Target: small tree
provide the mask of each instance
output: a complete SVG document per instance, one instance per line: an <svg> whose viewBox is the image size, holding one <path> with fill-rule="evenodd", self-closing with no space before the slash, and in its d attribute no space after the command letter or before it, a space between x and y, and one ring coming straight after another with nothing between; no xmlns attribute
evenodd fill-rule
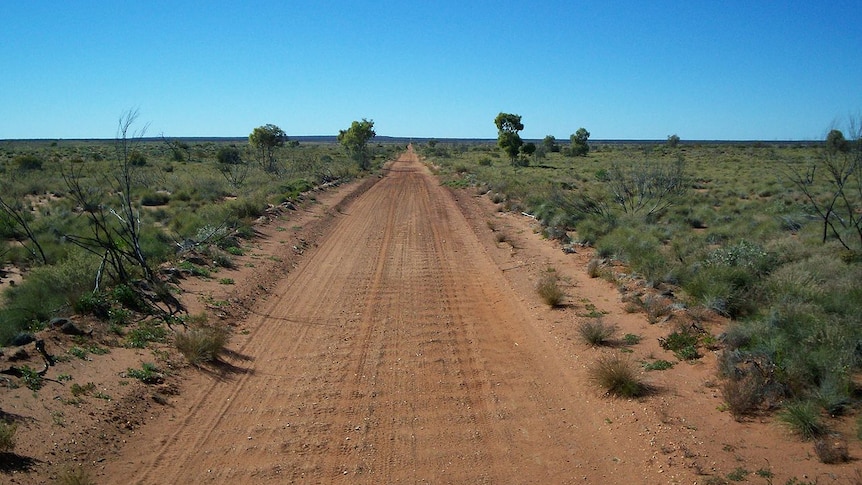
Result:
<svg viewBox="0 0 862 485"><path fill-rule="evenodd" d="M367 170L370 166L371 155L368 149L368 142L377 135L373 129L374 122L363 118L362 121L353 121L349 129L344 130L340 130L337 139L345 149L349 157L358 163L360 170Z"/></svg>
<svg viewBox="0 0 862 485"><path fill-rule="evenodd" d="M255 128L249 136L249 142L258 155L258 160L261 166L266 172L271 173L277 172L277 161L275 155L276 148L283 146L288 139L287 135L282 129L275 125L271 124L266 125Z"/></svg>
<svg viewBox="0 0 862 485"><path fill-rule="evenodd" d="M525 128L519 115L500 112L495 119L495 124L498 130L498 145L510 158L511 163L515 165L523 142L518 133Z"/></svg>
<svg viewBox="0 0 862 485"><path fill-rule="evenodd" d="M132 133L131 129L138 116L137 110L126 112L120 119L115 145L117 166L112 178L106 174L109 188L105 190L85 185L81 169L72 164L70 169L63 173L69 196L81 210L81 215L87 219L87 234L65 234L66 240L99 257L102 261L95 279L98 291L105 272L117 283L129 284L143 300L148 302L149 310L166 318L184 310L183 306L168 290L151 266L148 258L142 247L141 203L131 198L135 187L133 157L134 149L143 136L146 126L140 132ZM133 284L139 278L146 284Z"/></svg>
<svg viewBox="0 0 862 485"><path fill-rule="evenodd" d="M233 188L238 188L243 184L249 172L249 167L247 163L242 160L242 156L240 150L234 146L220 148L217 153L217 165L219 171Z"/></svg>
<svg viewBox="0 0 862 485"><path fill-rule="evenodd" d="M575 133L570 136L571 146L571 156L586 156L589 151L589 146L587 142L590 136L590 134L585 128L581 127Z"/></svg>
<svg viewBox="0 0 862 485"><path fill-rule="evenodd" d="M670 148L674 148L678 146L680 141L680 137L675 134L667 136L667 140L666 145Z"/></svg>
<svg viewBox="0 0 862 485"><path fill-rule="evenodd" d="M530 142L521 145L520 149L519 164L525 166L529 165L529 158L535 154L537 150L537 147L534 143Z"/></svg>
<svg viewBox="0 0 862 485"><path fill-rule="evenodd" d="M542 142L542 146L546 153L560 152L560 148L557 142L555 137L551 135L547 135Z"/></svg>

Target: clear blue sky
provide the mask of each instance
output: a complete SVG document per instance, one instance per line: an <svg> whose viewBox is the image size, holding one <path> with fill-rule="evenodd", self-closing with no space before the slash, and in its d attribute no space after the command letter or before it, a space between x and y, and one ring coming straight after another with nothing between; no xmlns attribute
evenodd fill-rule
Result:
<svg viewBox="0 0 862 485"><path fill-rule="evenodd" d="M0 7L0 138L113 138L119 116L131 107L139 109L141 121L149 123L148 136L246 136L256 126L274 122L291 135L333 135L357 119L373 118L378 135L414 137L497 137L493 119L501 111L523 115L525 138L567 137L583 125L595 139L663 139L674 133L684 139L791 140L822 138L831 126L862 114L862 3L856 1L624 1L618 2L528 1L196 1L6 1Z"/></svg>

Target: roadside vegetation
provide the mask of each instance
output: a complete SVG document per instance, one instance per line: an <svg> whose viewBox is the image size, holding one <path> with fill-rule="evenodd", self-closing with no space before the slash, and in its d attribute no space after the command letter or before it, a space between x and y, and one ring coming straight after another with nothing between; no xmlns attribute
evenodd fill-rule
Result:
<svg viewBox="0 0 862 485"><path fill-rule="evenodd" d="M254 235L253 222L275 210L292 210L315 187L347 181L375 168L405 147L370 143L374 135L369 121L358 143L342 146L336 142L303 144L292 140L277 126L268 124L253 129L247 140L177 140L164 137L144 138L147 129L137 121L137 113L129 112L120 119L116 139L99 141L0 141L0 282L14 273L23 275L23 281L5 285L0 304L0 346L47 327L51 320L76 314L90 315L111 329L127 347L142 347L153 341L166 341L179 326L183 350L195 364L212 360L227 338L222 330L208 327L187 328L188 316L176 296L180 290L175 281L186 275L207 277L219 267L233 267L232 259Z"/></svg>
<svg viewBox="0 0 862 485"><path fill-rule="evenodd" d="M862 153L859 127L853 124L847 136L833 129L826 141L806 143L688 143L673 135L664 143L588 143L586 130L572 135L571 142L588 144L587 151L575 144L559 144L553 136L545 137L529 157L510 143L524 126L519 116L502 113L499 143L452 144L428 143L418 148L449 187L473 187L499 205L500 210L528 213L541 222L545 236L563 244L593 247L596 254L588 269L591 276L614 281L633 311L642 311L656 324L673 312L675 321L661 345L681 361L697 359L707 351L719 352L721 386L728 408L738 419L780 411L776 416L810 440L829 430L829 417L858 412L861 404L855 379L862 367ZM594 323L578 329L584 341L596 346L607 340L607 329ZM596 375L609 373L599 365Z"/></svg>

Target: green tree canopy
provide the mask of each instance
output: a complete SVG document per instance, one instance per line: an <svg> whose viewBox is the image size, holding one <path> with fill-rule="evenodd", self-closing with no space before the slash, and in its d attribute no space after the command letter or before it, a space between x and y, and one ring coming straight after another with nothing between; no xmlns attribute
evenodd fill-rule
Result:
<svg viewBox="0 0 862 485"><path fill-rule="evenodd" d="M266 125L255 128L249 136L249 143L255 150L258 156L258 160L264 170L268 172L272 173L277 171L277 162L275 156L275 152L276 148L284 145L288 138L285 132L277 126L272 124L266 124Z"/></svg>
<svg viewBox="0 0 862 485"><path fill-rule="evenodd" d="M571 152L572 156L586 156L589 151L589 146L587 142L590 136L590 134L585 128L581 127L570 137L571 145Z"/></svg>
<svg viewBox="0 0 862 485"><path fill-rule="evenodd" d="M495 124L498 130L498 146L505 151L510 158L511 163L514 165L523 142L518 132L524 129L524 125L521 121L521 115L500 112L495 119Z"/></svg>
<svg viewBox="0 0 862 485"><path fill-rule="evenodd" d="M374 124L373 120L368 120L363 118L362 121L353 121L349 129L344 130L340 130L337 139L345 149L350 157L358 163L361 170L365 170L369 168L370 164L370 155L367 143L377 135L373 128Z"/></svg>
<svg viewBox="0 0 862 485"><path fill-rule="evenodd" d="M545 152L551 153L560 151L559 145L557 144L556 139L553 135L547 135L542 142L542 146Z"/></svg>
<svg viewBox="0 0 862 485"><path fill-rule="evenodd" d="M850 144L841 130L833 129L828 134L826 138L826 149L830 154L841 153L846 153L850 151Z"/></svg>

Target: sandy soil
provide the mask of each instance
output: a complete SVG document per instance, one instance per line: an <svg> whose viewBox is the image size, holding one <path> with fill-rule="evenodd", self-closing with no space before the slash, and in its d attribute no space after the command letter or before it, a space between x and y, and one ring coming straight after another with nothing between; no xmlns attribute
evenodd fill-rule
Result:
<svg viewBox="0 0 862 485"><path fill-rule="evenodd" d="M317 194L317 204L273 218L261 227L261 237L237 270L220 272L216 278L232 278L234 286L199 280L185 282L186 300L235 327L223 364L205 369L186 368L173 355L117 349L84 365L73 360L75 381L100 380L98 386L120 397L111 401L89 397L78 407L44 402L51 391L42 390L38 401L27 388L4 391L2 411L20 422L22 439L16 455L30 461L2 471L10 483L44 483L67 467L81 467L99 483L703 483L737 472L753 483L783 483L792 478L820 483L855 483L857 464L820 465L809 443L802 443L767 418L739 423L721 408L713 353L665 371L643 372L656 392L639 400L611 399L589 382L588 369L602 353L626 351L633 360L676 359L657 344L683 316L650 325L643 314L626 312L619 289L602 279L589 279L584 268L592 255L586 248L570 255L538 235L530 217L498 211L486 197L442 187L411 150L389 166L384 177ZM594 312L643 340L632 347L590 348L577 339L575 326ZM549 266L566 278L569 298L564 308L550 309L538 299L534 284ZM122 380L122 370L159 356L172 373L159 388ZM862 456L858 442L851 439L850 456ZM64 409L63 426L56 424L56 409ZM724 322L707 322L717 334ZM52 344L61 347L70 343L57 336ZM50 382L59 396L69 392Z"/></svg>

